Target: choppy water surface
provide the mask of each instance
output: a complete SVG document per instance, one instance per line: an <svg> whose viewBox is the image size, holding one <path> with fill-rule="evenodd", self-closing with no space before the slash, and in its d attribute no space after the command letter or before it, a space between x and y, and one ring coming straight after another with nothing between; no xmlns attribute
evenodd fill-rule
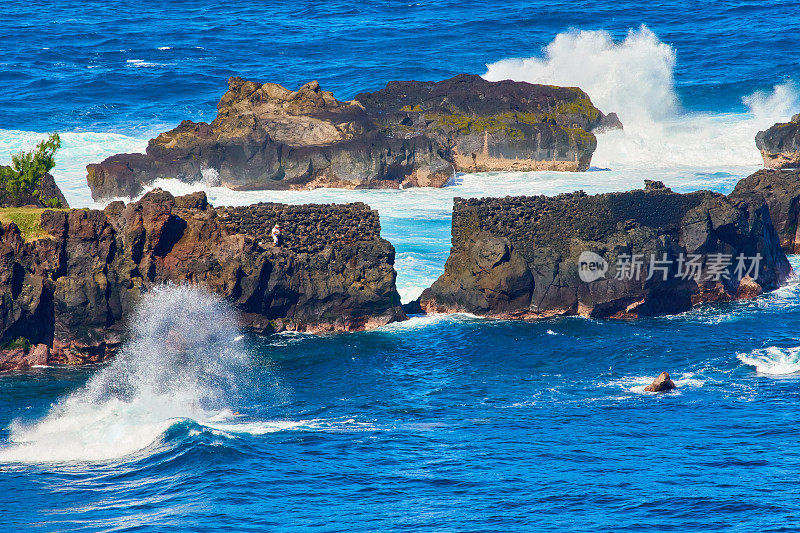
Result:
<svg viewBox="0 0 800 533"><path fill-rule="evenodd" d="M565 319L531 323L488 321L465 316L415 318L371 332L328 336L287 335L259 338L237 331L231 311L206 294L179 286L151 293L124 353L112 363L90 368L45 368L0 378L0 524L6 528L54 531L235 530L552 530L792 531L800 528L797 480L800 464L795 435L800 364L800 286L795 283L754 301L704 307L676 317L624 322ZM259 4L236 2L23 2L10 0L0 7L0 164L55 129L63 133L55 176L73 206L92 206L83 167L120 151L143 151L148 138L186 118L209 121L230 74L282 83L292 89L313 78L342 99L397 79L439 79L462 72L537 82L582 86L603 111L619 113L626 130L600 135L592 173L466 173L441 190L250 192L205 188L213 204L365 201L381 213L383 233L397 248L398 287L406 302L437 278L448 254L452 197L624 190L656 178L681 191L705 188L726 192L761 164L752 139L757 131L800 111L797 48L800 27L792 1L658 2L529 3L400 2ZM642 390L663 369L671 372L679 387L676 393L656 396ZM162 181L160 185L178 194L203 187Z"/></svg>

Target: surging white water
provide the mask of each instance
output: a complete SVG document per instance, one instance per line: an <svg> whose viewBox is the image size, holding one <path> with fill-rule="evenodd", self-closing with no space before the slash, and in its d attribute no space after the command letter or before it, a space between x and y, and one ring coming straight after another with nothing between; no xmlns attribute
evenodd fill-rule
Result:
<svg viewBox="0 0 800 533"><path fill-rule="evenodd" d="M683 113L675 90L674 73L676 55L671 46L660 41L652 31L643 26L630 32L623 41L615 41L607 31L573 31L560 34L543 49L541 56L522 59L507 59L488 65L484 78L494 81L504 79L580 87L589 94L595 104L605 113L616 112L624 125L624 130L600 134L593 162L594 166L609 167L615 170L686 167L704 168L757 167L762 162L754 143L755 133L781 120L786 120L800 110L800 94L792 81L775 86L771 93L758 92L742 98L750 112L741 114Z"/></svg>
<svg viewBox="0 0 800 533"><path fill-rule="evenodd" d="M755 350L747 354L738 354L737 357L742 363L755 368L758 373L770 375L786 375L800 372L800 347L783 348L774 346L768 348Z"/></svg>
<svg viewBox="0 0 800 533"><path fill-rule="evenodd" d="M233 311L217 297L199 288L183 285L161 287L146 294L131 319L132 331L131 338L112 362L89 380L85 386L58 402L42 420L29 425L16 421L11 426L10 446L0 449L0 461L48 462L108 460L125 456L147 447L158 440L168 427L180 420L191 419L199 422L224 417L228 400L235 394L248 365L248 356L237 341L240 333Z"/></svg>

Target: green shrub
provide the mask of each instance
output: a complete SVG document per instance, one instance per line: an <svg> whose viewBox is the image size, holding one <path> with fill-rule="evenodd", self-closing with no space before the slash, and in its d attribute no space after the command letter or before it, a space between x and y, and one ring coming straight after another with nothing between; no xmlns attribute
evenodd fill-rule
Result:
<svg viewBox="0 0 800 533"><path fill-rule="evenodd" d="M48 139L39 143L34 151L18 153L12 156L12 162L11 166L0 167L0 187L10 199L20 203L26 196L40 197L40 193L38 189L41 178L55 167L55 153L61 146L60 136L56 133L52 133ZM51 207L60 207L60 201L57 205L47 205Z"/></svg>

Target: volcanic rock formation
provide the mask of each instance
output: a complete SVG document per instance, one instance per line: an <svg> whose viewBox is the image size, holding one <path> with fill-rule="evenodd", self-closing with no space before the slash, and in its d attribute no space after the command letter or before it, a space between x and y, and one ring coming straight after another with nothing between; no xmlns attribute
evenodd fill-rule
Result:
<svg viewBox="0 0 800 533"><path fill-rule="evenodd" d="M150 141L145 154L119 154L87 167L87 179L93 198L134 197L159 178L175 178L186 182L209 181L235 189L290 189L314 187L367 188L393 188L413 186L443 187L456 170L586 170L597 143L592 128L620 126L615 115L604 116L581 89L538 85L514 81L489 82L477 76L461 75L441 82L392 82L379 92L359 94L354 101L340 102L313 81L294 92L272 83L261 84L234 77L218 105L218 115L211 124L188 121Z"/></svg>
<svg viewBox="0 0 800 533"><path fill-rule="evenodd" d="M659 182L649 182L645 190L589 196L582 192L552 196L455 199L452 228L452 249L442 276L420 296L420 307L427 312L466 312L490 317L534 319L558 315L627 318L685 311L696 303L749 297L778 287L792 272L781 246L766 204L759 196L732 194L728 197L707 191L677 195ZM723 261L728 265L725 271L715 275Z"/></svg>
<svg viewBox="0 0 800 533"><path fill-rule="evenodd" d="M380 236L379 215L364 204L289 206L275 203L233 208L210 208L203 193L177 198L156 188L134 204L112 203L103 210L41 211L41 227L48 236L27 241L15 224L0 225L0 342L0 369L51 363L75 364L105 360L123 340L126 319L142 293L158 283L198 283L231 301L240 313L243 324L263 332L286 330L315 331L348 331L366 329L404 318L395 284L394 247ZM283 230L281 246L274 246L268 234L277 221Z"/></svg>
<svg viewBox="0 0 800 533"><path fill-rule="evenodd" d="M756 136L756 144L762 155L765 167L775 169L800 168L800 113L793 116L789 123L777 123L765 131L760 131Z"/></svg>
<svg viewBox="0 0 800 533"><path fill-rule="evenodd" d="M788 170L766 170L761 170L742 180L736 186L733 194L742 197L753 196L758 201L763 201L767 203L773 223L780 237L781 244L785 252L791 254L800 253L800 192L800 169Z"/></svg>

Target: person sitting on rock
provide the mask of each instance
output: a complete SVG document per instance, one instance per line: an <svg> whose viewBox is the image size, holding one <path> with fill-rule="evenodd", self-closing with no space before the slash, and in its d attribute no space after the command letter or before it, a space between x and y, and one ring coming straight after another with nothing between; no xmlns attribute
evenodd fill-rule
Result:
<svg viewBox="0 0 800 533"><path fill-rule="evenodd" d="M272 229L271 233L273 241L276 246L280 246L281 236L281 232L280 227L278 223L276 223L274 227Z"/></svg>

